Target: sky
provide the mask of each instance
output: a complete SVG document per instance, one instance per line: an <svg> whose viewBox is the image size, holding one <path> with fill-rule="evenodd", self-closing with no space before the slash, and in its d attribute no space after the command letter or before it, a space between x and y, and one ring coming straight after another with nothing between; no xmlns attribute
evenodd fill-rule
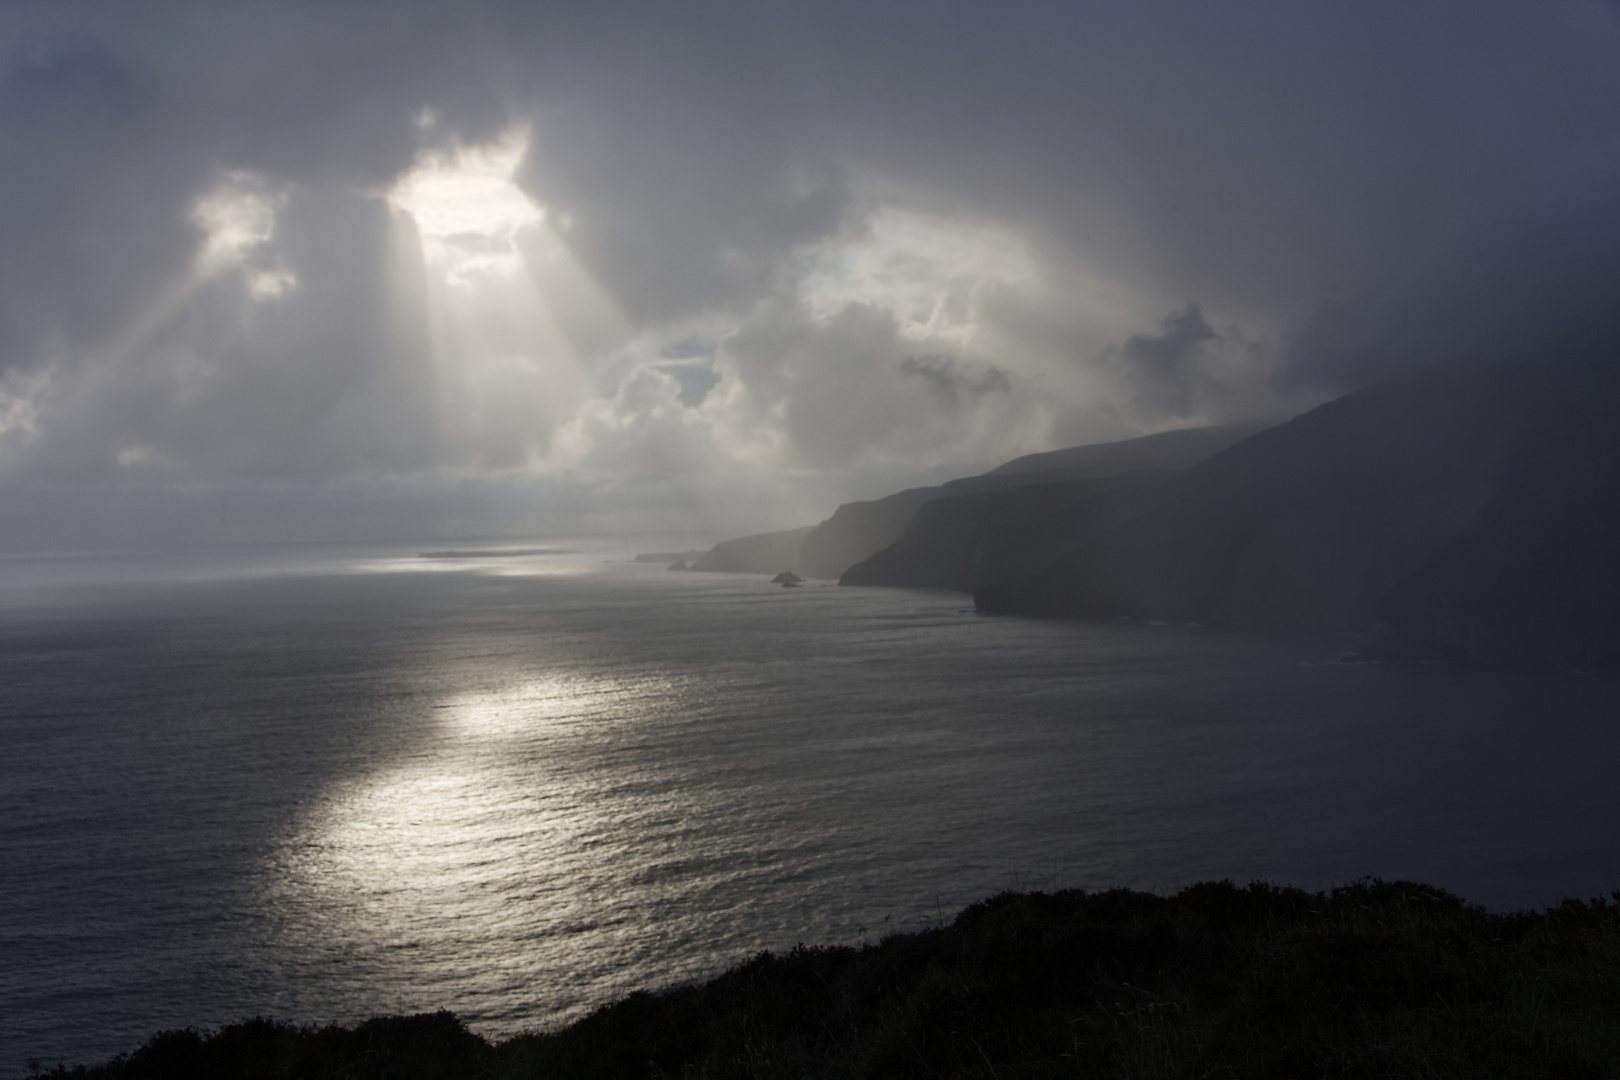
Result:
<svg viewBox="0 0 1620 1080"><path fill-rule="evenodd" d="M982 471L1019 454L1203 423L1289 417L1347 390L1424 364L1620 354L1620 3L1610 0L1495 2L1018 2L458 3L5 3L0 23L0 549L73 550L121 545L695 530L720 535L814 523L841 501Z"/></svg>

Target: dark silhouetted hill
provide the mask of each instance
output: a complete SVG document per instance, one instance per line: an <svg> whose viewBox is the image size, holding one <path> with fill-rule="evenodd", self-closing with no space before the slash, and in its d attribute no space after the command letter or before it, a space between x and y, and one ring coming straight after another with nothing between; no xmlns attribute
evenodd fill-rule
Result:
<svg viewBox="0 0 1620 1080"><path fill-rule="evenodd" d="M985 477L1021 476L1054 479L1098 479L1148 472L1178 472L1192 467L1235 444L1274 425L1270 423L1243 423L1179 429L1121 441L1081 446L1022 456L992 470Z"/></svg>
<svg viewBox="0 0 1620 1080"><path fill-rule="evenodd" d="M1491 663L1614 663L1620 651L1620 376L1613 365L1565 364L1436 369L1368 388L1244 440L1181 474L1102 483L1072 481L940 499L923 506L899 543L845 573L844 583L928 586L972 591L981 612L1096 618L1129 618L1246 627L1361 630L1372 654Z"/></svg>
<svg viewBox="0 0 1620 1080"><path fill-rule="evenodd" d="M879 499L841 504L830 518L811 528L727 540L691 564L690 569L774 574L788 568L810 578L837 579L850 567L898 541L921 506L941 498L1058 480L1092 479L1186 469L1265 427L1260 424L1234 424L1173 431L1132 439L1022 456L980 476L953 480L939 486L908 489Z"/></svg>
<svg viewBox="0 0 1620 1080"><path fill-rule="evenodd" d="M1265 885L1197 884L1168 897L1124 890L1001 895L969 907L948 924L861 947L797 948L785 954L764 953L708 982L654 993L638 992L554 1032L519 1035L492 1045L447 1013L373 1019L351 1029L250 1020L214 1032L168 1031L102 1065L33 1071L52 1080L162 1080L330 1077L358 1080L447 1080L452 1077L527 1078L796 1077L1041 1078L1326 1077L1531 1078L1612 1077L1620 1071L1620 905L1569 901L1545 912L1489 913L1430 886L1370 881L1317 893Z"/></svg>
<svg viewBox="0 0 1620 1080"><path fill-rule="evenodd" d="M832 517L813 528L804 539L798 571L812 577L839 578L846 570L899 540L920 508L941 498L1062 480L1093 480L1137 474L1185 470L1264 428L1265 424L1232 424L1179 430L1114 442L1088 445L1022 456L979 476L949 481L942 486L910 489L876 500L842 504Z"/></svg>

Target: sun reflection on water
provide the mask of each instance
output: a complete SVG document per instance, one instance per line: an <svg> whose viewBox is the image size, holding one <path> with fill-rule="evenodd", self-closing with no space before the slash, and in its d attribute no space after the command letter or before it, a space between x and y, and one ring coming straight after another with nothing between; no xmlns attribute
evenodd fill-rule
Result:
<svg viewBox="0 0 1620 1080"><path fill-rule="evenodd" d="M549 549L512 551L496 548L452 553L419 553L373 556L344 561L341 568L346 573L371 574L474 573L489 577L575 577L594 573L599 567L600 557L591 553Z"/></svg>
<svg viewBox="0 0 1620 1080"><path fill-rule="evenodd" d="M354 548L266 555L279 573L206 584L247 557L224 552L207 563L91 562L71 580L166 582L149 607L61 607L1 655L12 712L7 909L18 963L0 966L7 1042L25 1008L62 1051L109 1055L164 1027L225 1024L254 1013L319 1025L448 1007L490 1038L566 1022L629 992L715 974L763 950L926 926L996 889L1064 886L1162 888L1222 877L1328 884L1382 868L1511 907L1600 892L1614 856L1616 702L1612 683L1326 663L1339 647L1157 628L975 620L956 597L885 590L778 590L757 579L681 574L594 556L485 556L511 566L591 559L597 577L341 573ZM395 549L415 569L460 565L421 548ZM56 565L8 570L31 580Z"/></svg>
<svg viewBox="0 0 1620 1080"><path fill-rule="evenodd" d="M434 1001L385 1001L373 1007L392 1009L441 1008L448 993L474 1013L480 1000L498 996L508 1006L527 992L567 1005L558 985L620 967L620 951L632 946L620 886L629 868L623 858L625 823L648 814L677 822L687 814L679 791L653 797L602 781L603 770L583 764L611 750L617 731L681 690L660 678L615 679L577 675L529 679L495 690L466 693L433 705L423 734L393 760L332 790L286 847L276 876L289 932L314 963L341 953L361 958L379 984L442 988ZM395 964L414 965L414 979L402 980L388 969Z"/></svg>

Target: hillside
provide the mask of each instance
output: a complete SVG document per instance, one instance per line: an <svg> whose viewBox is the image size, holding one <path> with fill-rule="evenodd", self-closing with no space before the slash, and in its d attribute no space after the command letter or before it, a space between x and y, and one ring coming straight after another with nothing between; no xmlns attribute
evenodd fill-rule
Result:
<svg viewBox="0 0 1620 1080"><path fill-rule="evenodd" d="M898 543L843 575L847 584L921 585L970 591L983 613L1156 620L1246 627L1361 630L1373 654L1492 663L1610 663L1620 659L1620 569L1620 376L1605 366L1567 364L1435 370L1365 389L1253 436L1180 474L1113 484L1066 482L938 500L924 507Z"/></svg>
<svg viewBox="0 0 1620 1080"><path fill-rule="evenodd" d="M1242 423L1178 429L1121 441L1086 445L1022 456L991 470L986 477L1028 476L1051 479L1098 479L1148 472L1178 472L1194 466L1235 444L1274 425L1267 423Z"/></svg>
<svg viewBox="0 0 1620 1080"><path fill-rule="evenodd" d="M812 527L757 535L722 542L691 565L690 569L774 574L787 569L812 578L837 579L849 568L900 540L919 508L941 498L1064 480L1086 480L1185 470L1267 426L1260 424L1234 424L1171 431L1143 437L1027 455L1008 462L982 475L949 481L943 485L908 489L879 499L841 504L831 517Z"/></svg>
<svg viewBox="0 0 1620 1080"><path fill-rule="evenodd" d="M1001 895L968 908L946 925L860 947L797 948L783 955L761 954L707 983L629 996L553 1033L523 1035L492 1045L447 1013L373 1019L351 1029L247 1020L214 1033L169 1031L105 1065L33 1073L63 1080L340 1077L410 1080L472 1076L581 1078L733 1077L1170 1078L1417 1077L1599 1078L1620 1072L1620 906L1568 901L1544 913L1491 914L1430 886L1372 881L1318 893L1265 885L1199 884L1167 897L1125 890Z"/></svg>

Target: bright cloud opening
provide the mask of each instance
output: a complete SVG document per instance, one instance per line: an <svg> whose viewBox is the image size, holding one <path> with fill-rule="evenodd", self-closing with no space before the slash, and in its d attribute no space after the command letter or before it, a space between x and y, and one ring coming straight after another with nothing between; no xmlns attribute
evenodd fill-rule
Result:
<svg viewBox="0 0 1620 1080"><path fill-rule="evenodd" d="M519 128L490 143L424 151L382 196L394 212L397 246L392 253L397 314L404 339L424 344L433 374L441 445L456 464L499 469L544 468L553 432L572 416L586 392L589 357L623 336L621 320L610 301L555 233L550 218L512 182L529 144L527 129Z"/></svg>
<svg viewBox="0 0 1620 1080"><path fill-rule="evenodd" d="M194 203L191 220L205 235L204 245L198 257L198 268L205 276L233 266L242 268L249 293L257 300L280 296L296 284L296 277L283 269L256 265L255 255L274 238L277 211L286 197L272 190L262 179L247 171L235 170L226 174L218 185Z"/></svg>
<svg viewBox="0 0 1620 1080"><path fill-rule="evenodd" d="M511 180L527 149L529 137L526 131L514 131L495 143L478 147L460 147L451 152L427 155L386 193L389 204L414 219L426 258L451 284L469 285L481 277L511 277L523 266L517 242L519 231L542 220L543 214Z"/></svg>

